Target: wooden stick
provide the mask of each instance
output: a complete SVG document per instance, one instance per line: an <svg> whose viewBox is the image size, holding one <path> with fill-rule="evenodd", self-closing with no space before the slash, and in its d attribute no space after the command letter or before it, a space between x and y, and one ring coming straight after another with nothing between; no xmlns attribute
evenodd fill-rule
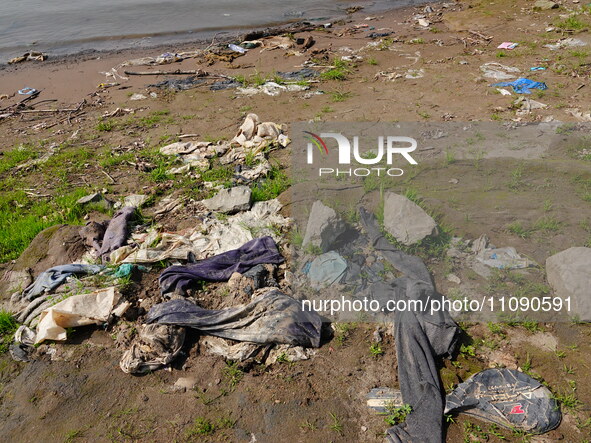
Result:
<svg viewBox="0 0 591 443"><path fill-rule="evenodd" d="M115 184L116 182L111 175L110 175L105 171L101 169L102 174L103 173L111 180L112 184Z"/></svg>
<svg viewBox="0 0 591 443"><path fill-rule="evenodd" d="M127 75L193 75L204 76L209 75L205 71L199 70L189 70L183 71L179 69L172 71L163 71L159 70L153 71L123 71Z"/></svg>

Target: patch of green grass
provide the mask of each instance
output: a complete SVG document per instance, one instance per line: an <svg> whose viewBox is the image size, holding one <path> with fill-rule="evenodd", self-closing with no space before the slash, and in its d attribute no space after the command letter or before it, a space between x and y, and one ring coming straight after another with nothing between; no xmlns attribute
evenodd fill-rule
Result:
<svg viewBox="0 0 591 443"><path fill-rule="evenodd" d="M492 333L501 337L505 337L505 332L501 324L497 323L489 322L488 321L487 326L491 333Z"/></svg>
<svg viewBox="0 0 591 443"><path fill-rule="evenodd" d="M35 158L37 157L37 153L33 150L31 145L27 144L22 144L17 147L3 153L0 153L0 174L11 169L21 163Z"/></svg>
<svg viewBox="0 0 591 443"><path fill-rule="evenodd" d="M67 432L64 437L64 443L71 443L77 439L82 437L84 433L84 429L75 429L77 430L72 430Z"/></svg>
<svg viewBox="0 0 591 443"><path fill-rule="evenodd" d="M333 80L342 81L346 79L351 72L350 64L346 61L339 58L334 58L331 64L332 68L320 74L320 78L323 80Z"/></svg>
<svg viewBox="0 0 591 443"><path fill-rule="evenodd" d="M523 177L524 167L523 163L519 163L511 172L511 178L508 184L509 189L515 192L519 191L525 184Z"/></svg>
<svg viewBox="0 0 591 443"><path fill-rule="evenodd" d="M286 353L282 353L277 357L276 361L279 363L291 363L291 362L288 357Z"/></svg>
<svg viewBox="0 0 591 443"><path fill-rule="evenodd" d="M276 166L273 166L266 177L258 181L258 182L251 186L252 194L253 202L270 200L275 198L289 188L291 182L286 173Z"/></svg>
<svg viewBox="0 0 591 443"><path fill-rule="evenodd" d="M559 404L561 406L571 411L575 411L581 407L582 403L577 397L574 392L567 393L567 392L554 393L554 398Z"/></svg>
<svg viewBox="0 0 591 443"><path fill-rule="evenodd" d="M204 417L197 417L194 421L193 425L186 431L186 436L189 438L197 436L201 436L212 435L215 431L215 425L208 419Z"/></svg>
<svg viewBox="0 0 591 443"><path fill-rule="evenodd" d="M102 132L110 132L114 129L116 125L114 121L109 119L109 120L100 120L96 127L96 130Z"/></svg>
<svg viewBox="0 0 591 443"><path fill-rule="evenodd" d="M99 164L102 167L107 169L115 167L128 161L132 161L134 157L133 153L129 152L116 155L115 156L110 149L102 153L100 157Z"/></svg>
<svg viewBox="0 0 591 443"><path fill-rule="evenodd" d="M555 26L564 30L582 30L589 25L582 19L580 14L574 14L563 20L556 22Z"/></svg>
<svg viewBox="0 0 591 443"><path fill-rule="evenodd" d="M371 57L367 59L367 62L368 64L373 66L378 65L378 61L373 57Z"/></svg>
<svg viewBox="0 0 591 443"><path fill-rule="evenodd" d="M232 167L228 165L224 166L220 166L214 167L201 173L201 179L205 182L216 182L222 184L230 182L234 175L234 171Z"/></svg>
<svg viewBox="0 0 591 443"><path fill-rule="evenodd" d="M446 165L450 165L456 162L455 153L454 155L453 151L445 151L445 160L444 160Z"/></svg>
<svg viewBox="0 0 591 443"><path fill-rule="evenodd" d="M142 117L138 117L132 120L134 125L138 126L141 128L148 129L153 128L159 124L159 123L170 124L174 122L173 118L169 116L170 111L166 110L160 111L153 111L147 116Z"/></svg>
<svg viewBox="0 0 591 443"><path fill-rule="evenodd" d="M405 421L406 417L412 412L412 407L406 403L405 405L398 407L394 407L391 405L387 405L386 408L387 412L386 413L385 421L388 425L393 426L397 425Z"/></svg>
<svg viewBox="0 0 591 443"><path fill-rule="evenodd" d="M151 171L150 172L150 178L155 182L163 182L168 180L172 178L167 172L167 167L163 165L159 165Z"/></svg>
<svg viewBox="0 0 591 443"><path fill-rule="evenodd" d="M473 423L469 422L464 422L463 426L464 428L464 442L483 441L488 441L489 437L488 433L482 429L482 427Z"/></svg>
<svg viewBox="0 0 591 443"><path fill-rule="evenodd" d="M525 228L520 221L516 221L511 223L507 226L508 233L509 232L518 236L524 239L529 238L531 235L531 230Z"/></svg>
<svg viewBox="0 0 591 443"><path fill-rule="evenodd" d="M475 357L476 355L476 348L472 345L470 345L462 344L460 348L460 354L464 356Z"/></svg>
<svg viewBox="0 0 591 443"><path fill-rule="evenodd" d="M88 194L88 190L82 188L78 189L49 200L34 198L29 197L24 191L16 190L5 192L0 195L0 239L0 262L16 259L38 233L48 227L61 223L80 224L84 223L83 216L95 207L81 207L75 203L80 198Z"/></svg>
<svg viewBox="0 0 591 443"><path fill-rule="evenodd" d="M330 425L330 429L337 433L342 434L344 428L341 420L336 414L331 412L329 414L331 418L332 422Z"/></svg>
<svg viewBox="0 0 591 443"><path fill-rule="evenodd" d="M334 331L334 340L336 341L337 345L341 346L345 344L345 343L350 337L352 333L358 325L355 323L333 323Z"/></svg>
<svg viewBox="0 0 591 443"><path fill-rule="evenodd" d="M507 57L507 53L506 53L503 51L499 51L496 53L496 57L498 58L502 58Z"/></svg>
<svg viewBox="0 0 591 443"><path fill-rule="evenodd" d="M385 353L380 344L378 343L374 343L376 344L372 344L369 349L371 355L375 358L377 358Z"/></svg>
<svg viewBox="0 0 591 443"><path fill-rule="evenodd" d="M536 230L542 230L548 232L555 232L559 230L561 226L561 222L550 216L540 218L534 225L533 228Z"/></svg>
<svg viewBox="0 0 591 443"><path fill-rule="evenodd" d="M332 101L335 102L342 102L351 97L353 95L349 92L335 91L331 93Z"/></svg>
<svg viewBox="0 0 591 443"><path fill-rule="evenodd" d="M0 310L0 354L1 354L7 351L12 341L14 333L18 327L18 324L10 312L4 310Z"/></svg>
<svg viewBox="0 0 591 443"><path fill-rule="evenodd" d="M223 370L223 375L227 382L230 389L235 388L238 383L243 379L244 373L239 367L237 362L228 361L225 366Z"/></svg>

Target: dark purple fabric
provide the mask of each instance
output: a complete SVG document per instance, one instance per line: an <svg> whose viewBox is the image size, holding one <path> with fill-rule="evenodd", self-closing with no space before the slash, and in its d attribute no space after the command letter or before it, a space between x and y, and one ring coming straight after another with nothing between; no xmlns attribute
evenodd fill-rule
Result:
<svg viewBox="0 0 591 443"><path fill-rule="evenodd" d="M107 226L103 239L102 245L99 254L102 257L103 261L108 261L109 257L108 257L111 252L125 245L130 232L129 224L135 215L136 207L124 207L115 214Z"/></svg>
<svg viewBox="0 0 591 443"><path fill-rule="evenodd" d="M159 279L162 294L170 292L184 292L194 283L199 280L212 281L227 281L234 272L243 273L259 264L280 264L285 260L279 252L276 244L272 237L267 236L251 240L238 248L200 261L186 266L171 266L162 272Z"/></svg>

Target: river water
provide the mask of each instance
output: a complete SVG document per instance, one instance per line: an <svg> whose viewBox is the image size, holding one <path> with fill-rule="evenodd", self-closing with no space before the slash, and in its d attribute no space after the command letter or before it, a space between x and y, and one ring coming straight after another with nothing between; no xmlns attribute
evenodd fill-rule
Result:
<svg viewBox="0 0 591 443"><path fill-rule="evenodd" d="M65 0L0 0L0 62L29 50L47 51L52 55L65 55L91 49L103 50L146 46L194 40L217 31L236 32L236 30L299 20L316 20L321 22L346 15L344 11L348 6L361 5L368 14L415 2L411 0L337 1L300 0L296 1L272 0Z"/></svg>

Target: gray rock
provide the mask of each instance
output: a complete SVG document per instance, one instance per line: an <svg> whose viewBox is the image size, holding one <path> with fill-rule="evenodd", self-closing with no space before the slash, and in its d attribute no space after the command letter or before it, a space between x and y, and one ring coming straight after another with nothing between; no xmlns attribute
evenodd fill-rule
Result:
<svg viewBox="0 0 591 443"><path fill-rule="evenodd" d="M213 197L209 199L203 200L203 204L210 210L226 213L233 213L250 209L251 205L251 189L246 186L238 186L228 189L222 189Z"/></svg>
<svg viewBox="0 0 591 443"><path fill-rule="evenodd" d="M95 193L83 197L77 200L76 204L83 205L91 203L102 205L106 208L110 208L113 207L113 202L105 198L102 193Z"/></svg>
<svg viewBox="0 0 591 443"><path fill-rule="evenodd" d="M181 391L190 390L192 390L197 382L195 378L191 377L180 377L174 384L174 388L175 388Z"/></svg>
<svg viewBox="0 0 591 443"><path fill-rule="evenodd" d="M133 195L126 196L124 200L124 204L122 204L126 207L135 207L139 208L140 207L148 200L148 196L144 195L132 194Z"/></svg>
<svg viewBox="0 0 591 443"><path fill-rule="evenodd" d="M577 316L580 321L591 321L591 295L589 291L591 287L591 248L581 247L573 247L549 257L546 261L546 265L547 279L557 295L564 299L565 298L571 297L571 316Z"/></svg>
<svg viewBox="0 0 591 443"><path fill-rule="evenodd" d="M324 252L329 251L337 238L346 230L346 226L344 222L333 209L325 205L318 199L312 206L303 242L303 247L310 245L318 247Z"/></svg>
<svg viewBox="0 0 591 443"><path fill-rule="evenodd" d="M537 0L534 4L534 5L533 9L537 11L555 9L555 8L559 8L559 4L556 3L550 0Z"/></svg>
<svg viewBox="0 0 591 443"><path fill-rule="evenodd" d="M423 209L407 198L403 196L389 192L385 194L384 203L384 228L400 242L406 245L411 245L416 243L431 235L437 235L438 231L434 219L426 213Z"/></svg>

